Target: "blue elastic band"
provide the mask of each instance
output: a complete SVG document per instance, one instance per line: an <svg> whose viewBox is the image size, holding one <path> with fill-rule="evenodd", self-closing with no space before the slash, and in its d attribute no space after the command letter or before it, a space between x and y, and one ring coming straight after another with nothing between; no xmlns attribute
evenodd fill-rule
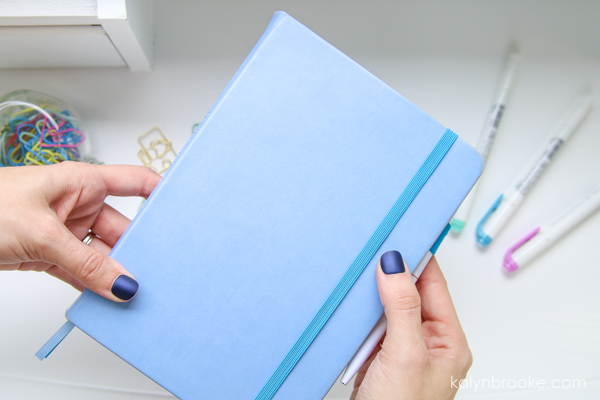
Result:
<svg viewBox="0 0 600 400"><path fill-rule="evenodd" d="M374 256L399 220L442 160L457 138L455 133L448 129L442 137L374 233L313 319L284 359L257 396L255 400L270 400L274 395L308 348Z"/></svg>
<svg viewBox="0 0 600 400"><path fill-rule="evenodd" d="M74 327L73 323L67 320L63 326L49 339L35 355L39 360L42 360L50 355L52 352L62 341L71 331Z"/></svg>

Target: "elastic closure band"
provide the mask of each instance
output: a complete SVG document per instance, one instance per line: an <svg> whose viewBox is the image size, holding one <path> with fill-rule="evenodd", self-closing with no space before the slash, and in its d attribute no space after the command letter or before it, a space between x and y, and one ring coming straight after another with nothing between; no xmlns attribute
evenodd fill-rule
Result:
<svg viewBox="0 0 600 400"><path fill-rule="evenodd" d="M74 327L73 323L67 320L63 326L49 339L35 355L40 361L49 356L52 352L62 341L71 331Z"/></svg>
<svg viewBox="0 0 600 400"><path fill-rule="evenodd" d="M457 139L457 135L448 128L444 134L410 182L394 205L359 254L313 319L284 359L257 396L255 400L270 400L274 395L326 323L378 250L429 178Z"/></svg>

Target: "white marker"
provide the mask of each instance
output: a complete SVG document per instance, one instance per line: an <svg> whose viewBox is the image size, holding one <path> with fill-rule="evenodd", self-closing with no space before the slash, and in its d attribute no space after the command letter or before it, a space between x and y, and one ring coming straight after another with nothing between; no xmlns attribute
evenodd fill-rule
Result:
<svg viewBox="0 0 600 400"><path fill-rule="evenodd" d="M520 64L520 57L518 53L512 52L508 58L493 104L480 133L476 149L482 157L484 166L494 141L500 122L503 115L508 97ZM472 203L476 195L477 183L471 190L455 214L451 222L451 228L454 233L460 233L467 221Z"/></svg>
<svg viewBox="0 0 600 400"><path fill-rule="evenodd" d="M354 376L367 360L376 346L377 346L387 329L387 320L385 314L383 314L363 343L359 348L348 365L341 379L342 384L347 385ZM449 223L442 232L436 241L417 266L412 273L413 283L417 281L431 258L436 252L445 237L451 228Z"/></svg>
<svg viewBox="0 0 600 400"><path fill-rule="evenodd" d="M521 268L547 249L552 244L560 239L587 218L600 208L600 189L597 190L585 198L550 225L537 228L509 248L505 256L503 265L506 272L513 272Z"/></svg>
<svg viewBox="0 0 600 400"><path fill-rule="evenodd" d="M587 114L592 104L592 98L586 95L575 104L555 130L550 139L539 156L535 158L532 164L509 191L499 197L478 224L476 235L478 245L485 248L497 235L514 213L526 195L552 160L556 153L571 136Z"/></svg>

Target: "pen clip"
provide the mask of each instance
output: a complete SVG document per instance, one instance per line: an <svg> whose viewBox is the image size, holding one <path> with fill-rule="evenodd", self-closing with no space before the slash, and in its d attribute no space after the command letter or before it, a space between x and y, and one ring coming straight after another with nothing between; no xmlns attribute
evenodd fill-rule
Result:
<svg viewBox="0 0 600 400"><path fill-rule="evenodd" d="M486 247L492 240L492 238L486 234L483 230L483 225L491 215L499 206L502 200L504 195L502 193L486 213L480 221L477 226L476 234L477 238L477 242L483 247Z"/></svg>
<svg viewBox="0 0 600 400"><path fill-rule="evenodd" d="M539 226L532 231L524 237L518 241L512 246L508 249L505 255L503 265L507 273L511 273L517 270L519 267L515 260L513 259L512 255L514 251L530 240L537 235L540 230Z"/></svg>

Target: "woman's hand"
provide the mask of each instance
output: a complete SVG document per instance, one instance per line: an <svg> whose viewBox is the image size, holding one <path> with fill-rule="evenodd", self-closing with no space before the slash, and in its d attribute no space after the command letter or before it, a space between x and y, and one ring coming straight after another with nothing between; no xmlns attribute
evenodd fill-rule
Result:
<svg viewBox="0 0 600 400"><path fill-rule="evenodd" d="M65 162L56 165L0 168L0 270L27 270L44 271L70 284L79 290L86 287L102 296L114 301L128 301L137 293L137 283L125 268L107 255L129 224L130 220L105 203L106 196L140 196L147 198L159 181L161 176L145 167L131 166L101 166L72 162ZM97 235L87 247L82 241L90 229Z"/></svg>
<svg viewBox="0 0 600 400"><path fill-rule="evenodd" d="M452 302L445 280L436 260L432 258L415 286L400 254L394 250L382 255L377 271L377 282L380 296L388 323L386 335L381 346L375 349L369 359L357 374L351 400L384 400L401 399L420 400L424 399L441 400L453 399L458 389L453 383L465 378L472 363L472 356Z"/></svg>

